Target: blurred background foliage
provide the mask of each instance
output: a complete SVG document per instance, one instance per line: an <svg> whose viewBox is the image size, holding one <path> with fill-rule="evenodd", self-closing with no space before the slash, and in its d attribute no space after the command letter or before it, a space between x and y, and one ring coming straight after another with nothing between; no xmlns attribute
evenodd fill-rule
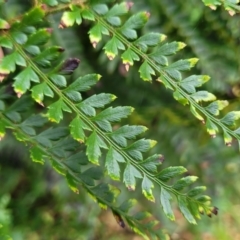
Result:
<svg viewBox="0 0 240 240"><path fill-rule="evenodd" d="M53 42L65 48L65 57L76 57L82 61L72 79L79 75L95 72L101 74L102 78L98 85L88 93L109 92L118 96L115 105L131 105L136 109L128 121L129 124L141 124L148 127L147 137L158 141L158 146L153 150L161 153L165 156L164 167L177 165L183 165L189 170L189 174L199 176L199 182L208 187L208 194L213 198L213 204L219 208L219 216L211 218L203 217L197 226L189 225L176 208L175 213L177 217L176 222L171 222L160 212L154 211L154 205L144 200L140 192L133 193L148 209L154 213L173 240L178 239L191 240L240 239L240 185L239 181L240 161L237 143L230 148L225 146L221 137L210 139L203 126L193 117L188 108L182 106L174 100L171 93L158 83L146 83L139 79L138 66L133 66L128 73L118 58L110 62L101 50L103 43L99 43L96 49L92 47L88 38L89 23L85 22L80 26L69 29L59 30L58 25L61 14L56 14L49 17L49 23L53 30ZM48 239L58 240L137 239L141 239L129 230L121 229L110 212L101 210L83 190L78 196L70 191L64 179L52 170L47 164L43 167L30 161L26 148L19 143L9 134L0 144L0 239L8 239L8 235L17 240L27 239L31 240ZM218 8L215 12L204 6L201 0L143 0L134 2L132 13L142 10L151 12L151 17L149 22L142 32L156 31L167 35L169 41L175 40L187 43L187 47L178 54L172 60L196 57L200 59L197 67L192 70L191 74L207 74L211 76L211 81L205 85L205 89L212 92L220 99L226 99L230 101L228 110L239 110L240 84L240 20L239 13L231 17L224 9ZM0 11L9 16L15 16L31 7L32 1L9 0L5 8Z"/></svg>

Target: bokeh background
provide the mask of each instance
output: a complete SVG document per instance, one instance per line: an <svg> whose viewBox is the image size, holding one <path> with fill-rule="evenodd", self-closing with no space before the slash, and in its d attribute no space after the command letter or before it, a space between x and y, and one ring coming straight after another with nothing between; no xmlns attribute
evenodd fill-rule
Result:
<svg viewBox="0 0 240 240"><path fill-rule="evenodd" d="M110 62L101 50L104 43L99 43L96 49L92 47L88 38L90 23L86 22L79 26L70 29L58 30L58 24L61 14L56 14L49 17L49 24L53 29L53 42L65 48L65 57L78 57L82 62L73 77L95 72L101 74L102 78L98 85L87 94L103 92L109 92L118 96L115 105L131 105L136 109L128 120L128 124L140 124L149 127L146 137L159 141L154 151L162 153L165 157L163 167L178 165L183 165L188 169L190 174L198 176L198 184L208 186L207 192L212 198L213 204L219 208L219 215L211 218L203 216L196 226L189 225L179 212L176 203L172 202L176 216L176 222L170 222L161 211L156 211L156 206L144 200L140 190L133 194L138 199L140 205L154 213L173 240L236 240L240 239L240 183L239 179L240 165L240 158L237 143L234 142L232 147L226 147L221 136L211 139L200 122L193 117L188 108L181 105L173 99L171 92L162 85L156 82L150 83L143 82L139 77L137 63L127 74L118 57ZM134 234L128 229L122 229L116 222L111 212L101 210L97 204L82 190L79 195L74 194L68 187L66 181L47 164L43 166L32 162L29 158L27 148L12 137L10 133L0 143L0 224L4 225L0 230L12 236L13 240L74 240L133 239L138 240L142 238ZM151 13L150 21L140 33L152 31L160 32L168 36L167 41L181 41L186 43L187 47L171 59L173 60L196 57L200 59L196 67L189 74L202 74L211 76L211 81L204 85L204 89L213 93L220 99L229 99L230 105L227 110L240 110L240 18L239 14L231 16L221 7L214 11L204 6L201 0L140 0L134 2L131 12L146 11ZM9 0L6 6L0 13L11 17L25 11L31 7L32 1ZM130 194L123 191L123 195Z"/></svg>

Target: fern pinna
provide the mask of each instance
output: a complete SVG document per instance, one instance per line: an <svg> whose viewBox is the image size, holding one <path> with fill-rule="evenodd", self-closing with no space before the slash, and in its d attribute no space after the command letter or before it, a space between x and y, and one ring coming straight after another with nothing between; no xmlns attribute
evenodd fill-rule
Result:
<svg viewBox="0 0 240 240"><path fill-rule="evenodd" d="M196 224L196 219L201 217L199 213L204 213L210 216L217 213L217 207L212 207L210 197L202 194L207 189L203 186L188 188L197 180L196 176L184 176L173 183L172 179L187 172L183 166L171 166L164 169L160 167L162 160L162 154L156 154L147 156L147 152L157 143L152 140L135 138L145 132L147 127L135 125L124 125L119 128L119 122L131 114L133 108L128 106L106 107L116 98L113 94L103 93L84 98L81 93L88 90L100 80L100 74L90 74L78 77L74 82L68 83L66 74L71 74L79 64L79 59L69 59L56 65L61 54L64 49L58 46L52 46L49 42L52 30L47 27L47 15L57 11L64 11L59 26L61 28L71 27L75 24L81 24L83 19L92 21L94 25L89 31L90 40L95 48L102 39L102 34L111 36L104 46L104 51L110 60L120 55L127 71L137 61L142 61L139 71L141 78L145 81L152 81L153 75L160 82L173 91L173 97L182 104L190 106L190 110L196 118L206 125L208 131L213 138L221 128L226 145L231 145L233 139L237 139L240 144L240 128L234 128L235 121L240 117L240 111L232 111L220 119L216 117L222 109L228 105L228 101L218 100L211 92L195 90L209 80L208 76L193 75L183 79L181 72L191 69L197 62L196 58L169 63L167 56L173 55L186 45L181 42L165 43L165 35L157 33L148 33L139 37L136 30L142 28L146 23L150 15L146 12L141 12L131 16L123 21L132 4L128 3L115 4L110 8L104 4L94 3L100 1L67 1L46 0L44 1L35 1L35 6L27 13L16 19L0 19L0 27L1 31L0 44L6 51L6 56L1 60L0 67L1 80L7 79L10 74L20 71L13 77L14 81L12 85L17 95L20 99L10 106L4 102L6 90L2 89L0 105L0 137L3 137L7 128L11 129L18 140L25 142L30 148L30 156L34 161L42 163L48 158L56 170L65 176L71 189L77 193L79 184L96 199L101 206L111 208L121 226L125 226L123 217L131 227L147 239L155 239L168 237L163 232L155 228L157 222L153 221L147 223L141 221L148 217L149 213L128 214L128 209L136 203L132 200L127 201L120 206L116 204L116 192L112 186L104 183L97 184L96 180L103 179L101 165L105 167L107 175L114 180L121 180L131 192L135 190L137 181L141 182L142 192L147 199L154 202L159 198L165 214L170 220L176 219L170 204L173 194L176 198L181 212L190 223ZM27 107L24 107L31 101L26 97L30 89L32 98L42 106L42 114L26 117ZM50 126L55 126L63 120L67 127L46 128ZM87 170L81 171L82 164L89 164ZM64 119L69 113L71 120ZM210 101L209 105L201 104Z"/></svg>

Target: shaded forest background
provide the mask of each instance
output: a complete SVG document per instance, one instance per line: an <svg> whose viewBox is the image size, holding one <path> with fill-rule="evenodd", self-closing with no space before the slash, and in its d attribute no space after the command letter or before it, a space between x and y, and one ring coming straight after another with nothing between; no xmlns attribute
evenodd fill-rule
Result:
<svg viewBox="0 0 240 240"><path fill-rule="evenodd" d="M58 23L61 15L57 14L49 18L50 26L54 28L53 35L55 43L65 48L65 57L75 57L81 60L79 67L74 73L75 77L89 73L98 73L102 75L101 81L89 94L108 92L115 94L119 98L115 101L115 105L131 105L136 109L131 116L128 124L140 124L148 127L147 137L159 141L156 150L165 156L164 167L176 165L183 165L188 169L190 174L199 176L199 182L208 187L208 194L213 198L213 204L219 208L219 216L211 218L203 217L197 226L189 225L175 207L177 222L171 222L160 212L156 217L160 219L162 225L169 233L172 239L197 239L216 240L240 239L240 186L239 179L240 163L237 143L230 148L225 146L221 137L211 139L201 124L193 117L188 108L184 107L174 100L171 93L158 83L146 83L139 79L138 66L133 66L127 74L118 58L110 62L101 50L101 43L94 50L88 38L89 24L85 23L78 27L63 30L58 29ZM101 210L83 190L78 196L69 189L65 180L58 175L47 164L43 167L30 161L26 148L9 135L0 144L0 221L9 229L5 229L16 240L27 239L31 240L46 239L78 240L91 239L141 239L129 230L123 229L118 225L110 212ZM215 94L219 99L227 99L231 103L228 109L239 109L240 99L240 20L239 13L231 17L224 9L220 8L214 11L204 6L200 0L143 0L135 1L131 11L136 12L140 10L149 11L151 15L150 20L143 32L157 31L167 35L169 41L175 40L185 42L188 46L171 60L196 57L200 59L197 67L192 70L192 74L199 74L210 75L211 79L204 88ZM8 0L9 7L3 10L10 16L24 12L31 6L31 1ZM141 201L150 210L155 207L143 199L141 192L136 191L133 196Z"/></svg>

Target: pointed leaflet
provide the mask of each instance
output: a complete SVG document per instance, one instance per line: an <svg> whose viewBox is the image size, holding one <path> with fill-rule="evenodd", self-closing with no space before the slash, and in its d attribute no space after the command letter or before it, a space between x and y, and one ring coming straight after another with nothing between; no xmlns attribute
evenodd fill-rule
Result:
<svg viewBox="0 0 240 240"><path fill-rule="evenodd" d="M191 104L190 105L190 110L194 116L198 119L203 123L205 123L204 118L197 112L195 107Z"/></svg>
<svg viewBox="0 0 240 240"><path fill-rule="evenodd" d="M140 57L133 51L129 48L121 55L122 61L123 59L123 64L126 65L126 68L128 71L127 66L130 67L128 66L133 66L134 62L135 61L139 61L140 59Z"/></svg>
<svg viewBox="0 0 240 240"><path fill-rule="evenodd" d="M128 11L129 10L127 2L123 2L119 4L116 4L106 13L104 17L109 17L120 16L126 14Z"/></svg>
<svg viewBox="0 0 240 240"><path fill-rule="evenodd" d="M101 15L105 15L108 11L108 6L105 4L96 4L92 6L93 10L98 14Z"/></svg>
<svg viewBox="0 0 240 240"><path fill-rule="evenodd" d="M167 66L168 65L168 61L166 57L165 56L173 55L174 54L178 51L185 47L186 46L184 43L180 42L170 42L172 43L167 43L156 48L149 56L151 58L158 63L163 66Z"/></svg>
<svg viewBox="0 0 240 240"><path fill-rule="evenodd" d="M65 103L62 99L59 99L59 100L55 102L48 106L48 110L47 114L50 121L58 123L63 119L63 115L62 111L71 112L71 110Z"/></svg>
<svg viewBox="0 0 240 240"><path fill-rule="evenodd" d="M100 93L102 94L95 94L91 96L85 100L81 102L81 103L77 105L82 108L82 107L86 106L94 108L101 108L105 106L107 104L111 102L116 99L116 96L112 94Z"/></svg>
<svg viewBox="0 0 240 240"><path fill-rule="evenodd" d="M81 171L81 165L87 165L89 162L85 154L85 152L78 152L68 157L64 160L64 165L73 172L76 173L80 173Z"/></svg>
<svg viewBox="0 0 240 240"><path fill-rule="evenodd" d="M95 26L90 29L89 34L90 41L95 49L99 41L101 41L102 37L102 34L107 35L109 35L109 31L102 25L100 24L102 23L97 23Z"/></svg>
<svg viewBox="0 0 240 240"><path fill-rule="evenodd" d="M22 66L24 67L26 66L26 62L24 58L17 52L16 51L6 56L1 60L0 65L0 73L5 72L9 73L10 72L14 72L16 69L16 65Z"/></svg>
<svg viewBox="0 0 240 240"><path fill-rule="evenodd" d="M148 47L152 47L156 46L166 38L166 35L161 34L152 32L154 33L148 33L140 37L134 42L138 48L139 47L142 51L146 52L148 49Z"/></svg>
<svg viewBox="0 0 240 240"><path fill-rule="evenodd" d="M231 135L227 132L224 130L223 129L224 141L226 146L231 146L232 144L232 139L233 139Z"/></svg>
<svg viewBox="0 0 240 240"><path fill-rule="evenodd" d="M181 166L176 166L174 167L169 167L164 169L157 175L160 180L165 182L174 177L186 172L187 170L187 169Z"/></svg>
<svg viewBox="0 0 240 240"><path fill-rule="evenodd" d="M87 148L87 155L89 159L89 161L93 163L94 164L99 165L99 158L101 155L101 149L99 148L103 148L107 149L107 147L105 143L103 141L97 134L94 130L91 135L88 138L86 142Z"/></svg>
<svg viewBox="0 0 240 240"><path fill-rule="evenodd" d="M13 83L14 89L17 93L21 93L22 94L26 92L30 87L30 81L37 82L39 82L39 78L37 74L34 72L30 66L29 66L26 68L19 74L14 78L15 80L14 85Z"/></svg>
<svg viewBox="0 0 240 240"><path fill-rule="evenodd" d="M80 142L80 143L84 142L85 138L85 134L83 130L83 125L85 125L83 121L82 121L78 116L74 118L69 125L70 129L70 133L74 139Z"/></svg>
<svg viewBox="0 0 240 240"><path fill-rule="evenodd" d="M23 18L22 18L20 23L22 26L23 27L37 24L37 23L41 22L45 14L45 11L39 6L37 7L36 7L31 10L27 13L23 15Z"/></svg>
<svg viewBox="0 0 240 240"><path fill-rule="evenodd" d="M224 100L219 100L215 101L211 103L206 107L205 108L207 111L216 116L220 115L219 114L219 111L226 107L229 104L228 101Z"/></svg>
<svg viewBox="0 0 240 240"><path fill-rule="evenodd" d="M31 88L32 95L31 93L31 95L34 100L39 103L42 104L44 97L44 95L49 97L53 97L54 95L53 91L51 89L47 84L48 83L45 82L41 83Z"/></svg>
<svg viewBox="0 0 240 240"><path fill-rule="evenodd" d="M179 207L184 216L190 223L195 224L196 224L196 220L195 219L191 213L188 207L188 204L185 198L186 197L181 196L178 196L178 201Z"/></svg>
<svg viewBox="0 0 240 240"><path fill-rule="evenodd" d="M173 87L171 85L166 78L162 75L159 79L158 77L156 81L160 82L160 83L164 84L165 87L170 89L174 91Z"/></svg>
<svg viewBox="0 0 240 240"><path fill-rule="evenodd" d="M11 40L10 40L5 36L0 36L0 46L3 46L1 47L12 49L13 48L13 44Z"/></svg>
<svg viewBox="0 0 240 240"><path fill-rule="evenodd" d="M45 160L44 162L44 151L43 151L37 146L33 146L35 147L31 147L29 151L30 151L30 156L33 162L37 162L41 164L44 164Z"/></svg>
<svg viewBox="0 0 240 240"><path fill-rule="evenodd" d="M72 25L76 22L79 26L81 24L82 20L82 19L80 10L81 9L76 6L72 5L70 5L71 11L66 11L64 12L62 17L60 23L59 27L62 28L69 27L74 26Z"/></svg>
<svg viewBox="0 0 240 240"><path fill-rule="evenodd" d="M90 168L89 168L79 176L83 182L90 186L95 186L94 180L99 180L103 176L103 172L102 172L101 168L97 167L92 167Z"/></svg>
<svg viewBox="0 0 240 240"><path fill-rule="evenodd" d="M202 194L202 192L206 191L206 187L204 186L198 186L190 190L187 194L189 197L194 197L200 194Z"/></svg>
<svg viewBox="0 0 240 240"><path fill-rule="evenodd" d="M137 37L137 32L133 29L138 29L143 27L148 20L149 16L149 13L145 12L140 12L130 17L124 24L121 28L120 30L121 32L126 38L131 39L136 39Z"/></svg>
<svg viewBox="0 0 240 240"><path fill-rule="evenodd" d="M190 70L193 66L194 68L195 64L199 61L198 60L197 58L193 58L189 59L179 60L173 63L166 68L166 69L170 70L168 69L175 69L179 71L183 71Z"/></svg>
<svg viewBox="0 0 240 240"><path fill-rule="evenodd" d="M30 46L35 45L39 46L40 45L44 45L49 40L50 36L50 32L49 30L45 28L46 29L40 29L35 32L29 36L27 41L25 45L26 46Z"/></svg>
<svg viewBox="0 0 240 240"><path fill-rule="evenodd" d="M129 126L130 125L127 125L123 126L114 131L115 132L110 133L111 138L117 143L123 147L126 147L127 145L127 139L133 139L138 135L146 131L148 129L144 126L139 126L135 125Z"/></svg>
<svg viewBox="0 0 240 240"><path fill-rule="evenodd" d="M40 127L44 125L47 121L47 118L40 115L33 115L29 117L21 123L21 126L29 126Z"/></svg>
<svg viewBox="0 0 240 240"><path fill-rule="evenodd" d="M113 149L111 146L108 152L106 157L105 166L107 169L109 176L114 180L120 180L120 168L118 162L116 158L116 155L113 153L116 153Z"/></svg>
<svg viewBox="0 0 240 240"><path fill-rule="evenodd" d="M101 183L96 186L94 186L91 190L93 191L94 195L97 195L98 197L98 202L101 208L107 209L107 206L102 202L100 200L101 198L106 201L104 202L112 203L114 202L116 197L116 193L120 194L119 193L119 190L112 186L104 183Z"/></svg>
<svg viewBox="0 0 240 240"><path fill-rule="evenodd" d="M98 74L89 74L78 78L66 88L62 91L65 93L70 93L72 91L78 91L80 92L89 90L90 88L98 82L101 76Z"/></svg>
<svg viewBox="0 0 240 240"><path fill-rule="evenodd" d="M137 204L137 200L135 199L127 199L129 200L125 200L119 207L119 210L125 213L127 213L130 209L131 208Z"/></svg>
<svg viewBox="0 0 240 240"><path fill-rule="evenodd" d="M143 159L142 154L142 152L146 152L147 151L151 148L156 144L156 141L152 140L145 139L141 139L128 146L130 147L125 148L125 151L131 156L135 159L137 160L141 160Z"/></svg>
<svg viewBox="0 0 240 240"><path fill-rule="evenodd" d="M221 122L229 126L235 126L235 121L239 119L240 117L240 111L233 111L231 112L230 112L224 116L221 120Z"/></svg>
<svg viewBox="0 0 240 240"><path fill-rule="evenodd" d="M51 74L49 77L50 79L56 86L61 87L65 87L67 85L66 78L64 76L57 74Z"/></svg>
<svg viewBox="0 0 240 240"><path fill-rule="evenodd" d="M175 62L169 66L165 67L165 70L168 74L171 77L175 80L177 81L181 81L182 79L182 77L180 71L184 71L189 70L195 65L198 60L199 59L193 58L192 59L180 60L176 62Z"/></svg>
<svg viewBox="0 0 240 240"><path fill-rule="evenodd" d="M134 108L126 106L124 107L119 106L114 108L110 107L106 109L101 112L95 117L92 119L95 121L99 121L103 120L111 122L115 122L119 121L123 118L126 118L134 109Z"/></svg>
<svg viewBox="0 0 240 240"><path fill-rule="evenodd" d="M191 201L187 204L189 204L189 209L193 216L198 219L201 219L199 210L199 206L198 203Z"/></svg>
<svg viewBox="0 0 240 240"><path fill-rule="evenodd" d="M184 188L192 184L196 181L198 177L194 176L189 176L182 178L175 183L172 187L174 189L178 191L180 191Z"/></svg>
<svg viewBox="0 0 240 240"><path fill-rule="evenodd" d="M132 165L129 163L128 163L124 171L123 178L123 182L125 182L126 187L130 190L135 190L136 182L135 177L140 178L142 178L142 176L140 172Z"/></svg>
<svg viewBox="0 0 240 240"><path fill-rule="evenodd" d="M117 37L113 36L107 43L104 47L105 51L106 54L109 59L112 60L114 59L117 54L118 56L118 49L125 50L125 47L123 43L120 40L119 41Z"/></svg>
<svg viewBox="0 0 240 240"><path fill-rule="evenodd" d="M142 65L141 65L139 69L140 77L145 81L151 81L152 79L151 75L155 75L155 71L153 69L148 63L147 61L144 61Z"/></svg>
<svg viewBox="0 0 240 240"><path fill-rule="evenodd" d="M145 175L144 176L142 183L142 191L145 197L149 200L153 202L155 202L155 199L152 192L152 188L154 188L154 185L152 181Z"/></svg>
<svg viewBox="0 0 240 240"><path fill-rule="evenodd" d="M196 87L200 87L201 86L210 79L210 77L206 75L193 75L184 79L179 83L181 87L187 91L187 92L191 94L192 93L196 92Z"/></svg>
<svg viewBox="0 0 240 240"><path fill-rule="evenodd" d="M209 118L207 118L206 125L207 131L210 135L210 136L214 138L215 136L216 138L216 133L218 132L218 128L216 124L212 122Z"/></svg>
<svg viewBox="0 0 240 240"><path fill-rule="evenodd" d="M170 204L170 200L172 199L171 195L169 194L167 190L165 190L162 186L161 188L161 192L160 199L163 209L164 212L169 219L173 221L175 220L175 215L174 217L173 211Z"/></svg>
<svg viewBox="0 0 240 240"><path fill-rule="evenodd" d="M68 185L72 191L76 193L77 194L79 194L79 190L77 186L77 183L73 176L68 172L67 171L66 177Z"/></svg>
<svg viewBox="0 0 240 240"><path fill-rule="evenodd" d="M140 166L141 165L149 171L153 173L156 173L157 172L157 168L161 163L162 165L163 158L164 160L163 155L159 154L155 154L151 156L144 160L140 162Z"/></svg>
<svg viewBox="0 0 240 240"><path fill-rule="evenodd" d="M53 61L58 60L60 55L64 50L64 49L58 46L51 46L47 48L46 48L39 54L35 57L34 56L33 61L42 67L51 67Z"/></svg>
<svg viewBox="0 0 240 240"><path fill-rule="evenodd" d="M81 14L83 18L90 21L94 21L95 19L94 14L90 11L92 10L86 9L82 9Z"/></svg>
<svg viewBox="0 0 240 240"><path fill-rule="evenodd" d="M54 141L64 137L68 135L69 133L69 132L68 128L63 127L60 127L56 128L49 128L46 130L45 130L33 138L37 141L37 142L46 147L51 147L52 145L52 140Z"/></svg>
<svg viewBox="0 0 240 240"><path fill-rule="evenodd" d="M187 99L177 90L175 91L174 91L173 95L174 99L175 99L182 104L185 105L189 103Z"/></svg>
<svg viewBox="0 0 240 240"><path fill-rule="evenodd" d="M104 17L105 17L108 22L114 26L120 26L121 24L121 19L117 16L119 16L123 15L127 13L129 8L127 2L122 2L124 3L116 4L106 13Z"/></svg>
<svg viewBox="0 0 240 240"><path fill-rule="evenodd" d="M51 159L52 166L55 170L55 171L64 176L66 175L66 170L64 166L59 162L58 162L55 160Z"/></svg>
<svg viewBox="0 0 240 240"><path fill-rule="evenodd" d="M198 103L202 101L211 101L216 100L216 95L215 97L212 93L205 91L198 91L198 92L191 94L191 97Z"/></svg>

